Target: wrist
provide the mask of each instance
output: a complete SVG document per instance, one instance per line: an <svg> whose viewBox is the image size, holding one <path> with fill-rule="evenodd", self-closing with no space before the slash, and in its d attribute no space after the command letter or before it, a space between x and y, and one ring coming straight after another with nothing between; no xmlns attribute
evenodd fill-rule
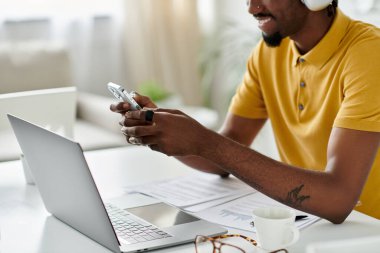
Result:
<svg viewBox="0 0 380 253"><path fill-rule="evenodd" d="M216 151L219 147L222 136L221 136L217 133L209 129L205 128L205 133L201 136L196 155L204 158L209 160L213 160L213 158L215 155Z"/></svg>

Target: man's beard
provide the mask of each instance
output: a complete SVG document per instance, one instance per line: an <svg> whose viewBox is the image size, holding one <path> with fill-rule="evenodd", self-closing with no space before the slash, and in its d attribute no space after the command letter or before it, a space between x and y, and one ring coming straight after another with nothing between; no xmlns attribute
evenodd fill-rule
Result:
<svg viewBox="0 0 380 253"><path fill-rule="evenodd" d="M276 47L280 46L281 42L282 42L283 36L278 32L275 33L271 35L267 35L263 33L262 34L263 39L267 46L268 45L270 47Z"/></svg>

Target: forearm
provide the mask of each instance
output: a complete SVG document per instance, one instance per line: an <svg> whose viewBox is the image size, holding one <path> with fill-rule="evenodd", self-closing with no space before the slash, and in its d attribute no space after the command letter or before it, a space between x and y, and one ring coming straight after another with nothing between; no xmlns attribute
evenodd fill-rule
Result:
<svg viewBox="0 0 380 253"><path fill-rule="evenodd" d="M210 138L203 145L200 156L219 164L225 171L234 175L261 192L282 203L297 209L311 213L329 220L335 223L341 223L355 206L356 200L350 199L347 194L347 189L338 186L339 180L332 173L320 172L298 168L281 163L264 156L246 147L219 135L215 133L210 132Z"/></svg>
<svg viewBox="0 0 380 253"><path fill-rule="evenodd" d="M188 156L184 157L178 156L175 158L177 159L183 163L193 168L204 172L209 173L220 175L220 176L225 177L229 175L229 173L227 172L221 167L217 164L211 161L198 156Z"/></svg>
<svg viewBox="0 0 380 253"><path fill-rule="evenodd" d="M238 116L232 114L228 114L224 123L219 132L220 135L230 139L239 143L243 145L249 146L253 141L266 122L266 119L252 119L242 118ZM194 156L177 156L176 158L187 165L193 168L204 172L216 174L223 176L228 176L230 173L225 170L221 166L216 163L198 156L192 155ZM207 138L204 139L207 140Z"/></svg>
<svg viewBox="0 0 380 253"><path fill-rule="evenodd" d="M148 146L153 150L164 153L169 156L182 156L183 161L194 167L202 168L202 170L219 174L224 171L234 175L253 187L272 198L292 207L311 213L329 220L334 223L339 223L343 221L356 205L370 172L380 144L380 133L338 128L332 128L326 154L327 162L325 170L321 172L290 166L271 159L256 152L247 147L255 137L258 129L265 123L265 119L253 120L231 115L222 134L218 134L206 128L178 110L158 109L154 113L154 124L136 126L136 122L144 122L146 110L132 111L125 114L126 120L124 124L128 125L132 120L134 127L128 127L124 130L126 135L141 138L141 142Z"/></svg>

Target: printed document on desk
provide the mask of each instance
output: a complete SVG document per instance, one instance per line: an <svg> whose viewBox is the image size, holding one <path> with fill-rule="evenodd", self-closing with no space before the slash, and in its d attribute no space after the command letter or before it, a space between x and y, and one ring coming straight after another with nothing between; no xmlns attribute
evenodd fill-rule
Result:
<svg viewBox="0 0 380 253"><path fill-rule="evenodd" d="M255 232L255 229L250 224L251 221L253 221L252 210L258 207L271 206L282 206L288 208L290 208L270 198L259 192L256 192L221 205L196 213L196 216L214 223L220 224L224 226ZM312 224L320 219L319 217L296 210L295 209L296 215L307 215L307 218L300 220L296 222L296 226L300 229Z"/></svg>
<svg viewBox="0 0 380 253"><path fill-rule="evenodd" d="M145 194L154 197L183 209L194 212L229 201L256 191L235 177L221 178L220 176L210 174L202 173L192 176L182 177L154 182L151 183L127 188L127 192L136 192Z"/></svg>

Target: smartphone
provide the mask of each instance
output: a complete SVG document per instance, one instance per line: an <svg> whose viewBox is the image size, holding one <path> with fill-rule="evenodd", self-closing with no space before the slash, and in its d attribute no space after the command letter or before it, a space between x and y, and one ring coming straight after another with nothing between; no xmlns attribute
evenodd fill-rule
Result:
<svg viewBox="0 0 380 253"><path fill-rule="evenodd" d="M126 102L131 106L131 110L140 110L142 109L140 105L134 100L132 95L126 91L123 87L117 84L110 82L107 85L108 89L115 97L121 101Z"/></svg>

